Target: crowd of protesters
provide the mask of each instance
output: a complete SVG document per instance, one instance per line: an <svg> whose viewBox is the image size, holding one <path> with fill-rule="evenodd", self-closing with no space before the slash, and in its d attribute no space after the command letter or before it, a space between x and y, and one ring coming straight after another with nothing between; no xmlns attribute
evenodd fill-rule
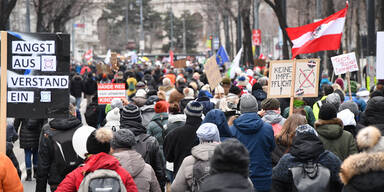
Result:
<svg viewBox="0 0 384 192"><path fill-rule="evenodd" d="M293 109L289 109L289 98L267 98L268 74L267 68L244 69L237 72L234 78L228 78L222 68L223 79L219 85L211 90L203 65L191 62L184 68L176 69L169 65L131 64L120 64L119 70L99 71L93 65L71 66L69 118L43 119L17 119L8 121L7 154L16 168L7 165L11 162L7 157L0 157L3 190L7 192L5 183L15 191L22 191L21 181L15 182L21 174L17 160L14 156L12 148L19 131L20 147L25 150L26 182L36 178L36 191L46 191L47 183L52 191L80 191L87 187L98 186L90 180L97 175L116 177L119 181L102 180L114 187L120 185L127 191L170 191L174 192L195 191L209 192L220 191L282 191L343 191L347 192L364 191L384 191L384 183L380 180L384 175L384 141L382 136L384 132L384 82L380 80L369 91L353 80L349 88L343 78L337 78L333 83L323 72L317 98L294 98ZM97 83L124 83L126 88L126 99L113 99L108 105L98 104ZM79 112L83 98L87 106L84 114ZM84 142L84 148L79 148L75 140ZM112 170L115 174L104 170ZM7 181L11 177L16 180Z"/></svg>

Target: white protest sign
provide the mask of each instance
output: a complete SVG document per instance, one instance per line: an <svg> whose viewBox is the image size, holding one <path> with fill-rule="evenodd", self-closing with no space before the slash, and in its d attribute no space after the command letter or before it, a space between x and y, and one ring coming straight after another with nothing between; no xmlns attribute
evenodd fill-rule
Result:
<svg viewBox="0 0 384 192"><path fill-rule="evenodd" d="M279 98L290 97L292 80L293 64L293 60L282 60L278 61L271 61L270 64L269 74L268 93L268 97L271 98Z"/></svg>
<svg viewBox="0 0 384 192"><path fill-rule="evenodd" d="M379 79L384 79L384 32L377 32L377 41L376 46L377 44L376 53L376 78Z"/></svg>
<svg viewBox="0 0 384 192"><path fill-rule="evenodd" d="M295 82L294 97L317 97L318 95L319 78L320 60L318 59L298 59L300 60L296 60L296 75Z"/></svg>
<svg viewBox="0 0 384 192"><path fill-rule="evenodd" d="M126 98L125 84L123 83L107 83L105 84L98 84L98 103L101 104L110 104L113 98Z"/></svg>
<svg viewBox="0 0 384 192"><path fill-rule="evenodd" d="M352 52L350 53L344 54L332 57L331 58L335 74L336 75L344 74L345 73L349 72L358 71L358 67L356 57L354 52Z"/></svg>

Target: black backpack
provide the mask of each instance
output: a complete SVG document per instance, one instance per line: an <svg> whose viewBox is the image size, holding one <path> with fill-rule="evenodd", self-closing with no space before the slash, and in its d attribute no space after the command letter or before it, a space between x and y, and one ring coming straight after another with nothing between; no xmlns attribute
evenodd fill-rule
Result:
<svg viewBox="0 0 384 192"><path fill-rule="evenodd" d="M196 159L196 160L193 166L193 170L192 181L191 190L192 192L196 192L200 191L201 184L203 183L204 179L206 179L210 174L210 160L204 161L200 159Z"/></svg>
<svg viewBox="0 0 384 192"><path fill-rule="evenodd" d="M91 102L87 107L85 112L84 114L87 124L93 127L96 127L98 123L98 112L99 114L98 104L93 102Z"/></svg>

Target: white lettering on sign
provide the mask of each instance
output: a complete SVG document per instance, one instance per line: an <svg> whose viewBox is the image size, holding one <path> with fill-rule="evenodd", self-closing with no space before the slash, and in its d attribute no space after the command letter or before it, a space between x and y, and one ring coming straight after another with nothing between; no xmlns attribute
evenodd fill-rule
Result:
<svg viewBox="0 0 384 192"><path fill-rule="evenodd" d="M68 81L68 76L38 76L24 75L20 75L8 74L8 79L7 83L9 88L37 88L54 89L52 88L59 89L64 89L68 88L69 80Z"/></svg>
<svg viewBox="0 0 384 192"><path fill-rule="evenodd" d="M41 71L56 71L56 56L42 56L41 59L42 63L41 67Z"/></svg>
<svg viewBox="0 0 384 192"><path fill-rule="evenodd" d="M113 84L115 83L109 83L107 84L98 84L98 103L101 104L110 104L111 100L114 98L125 98L126 96L125 84L123 83Z"/></svg>
<svg viewBox="0 0 384 192"><path fill-rule="evenodd" d="M7 93L7 97L8 103L33 103L34 101L34 92L32 91L8 91Z"/></svg>
<svg viewBox="0 0 384 192"><path fill-rule="evenodd" d="M40 57L32 56L13 56L12 59L12 69L25 69L40 70Z"/></svg>
<svg viewBox="0 0 384 192"><path fill-rule="evenodd" d="M15 54L55 54L55 41L12 41L12 53Z"/></svg>

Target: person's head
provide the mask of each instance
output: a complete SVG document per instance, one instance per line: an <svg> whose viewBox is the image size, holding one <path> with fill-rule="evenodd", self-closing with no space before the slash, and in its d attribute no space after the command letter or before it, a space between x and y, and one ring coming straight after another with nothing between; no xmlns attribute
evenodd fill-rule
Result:
<svg viewBox="0 0 384 192"><path fill-rule="evenodd" d="M231 86L231 79L228 77L224 77L221 82L221 85L224 89L224 93L226 96L229 92L229 90Z"/></svg>
<svg viewBox="0 0 384 192"><path fill-rule="evenodd" d="M127 121L133 121L141 123L142 120L140 111L138 107L139 106L137 106L133 104L128 104L121 109L120 114L120 121L121 123Z"/></svg>
<svg viewBox="0 0 384 192"><path fill-rule="evenodd" d="M280 103L278 99L274 98L266 98L268 99L264 99L261 103L261 106L263 110L279 110L280 108Z"/></svg>
<svg viewBox="0 0 384 192"><path fill-rule="evenodd" d="M324 120L330 120L336 118L337 118L337 110L334 104L328 103L323 104L320 108L319 115L319 119Z"/></svg>
<svg viewBox="0 0 384 192"><path fill-rule="evenodd" d="M231 135L229 132L229 127L227 121L227 119L223 111L219 109L213 109L207 113L203 121L203 123L212 123L216 125L219 131L220 137L231 137Z"/></svg>
<svg viewBox="0 0 384 192"><path fill-rule="evenodd" d="M335 93L332 93L328 95L326 99L326 103L328 103L334 105L336 109L338 109L341 103L341 100L339 94Z"/></svg>
<svg viewBox="0 0 384 192"><path fill-rule="evenodd" d="M219 131L216 125L212 123L202 123L198 129L197 128L196 134L199 139L200 143L211 142L220 142L220 138Z"/></svg>
<svg viewBox="0 0 384 192"><path fill-rule="evenodd" d="M191 101L187 104L187 105L184 110L184 112L187 116L188 117L201 117L201 116L203 112L203 104L202 106L199 102Z"/></svg>
<svg viewBox="0 0 384 192"><path fill-rule="evenodd" d="M257 113L258 111L258 104L256 99L253 95L249 94L245 94L241 96L240 101L240 110L241 114L248 113Z"/></svg>
<svg viewBox="0 0 384 192"><path fill-rule="evenodd" d="M356 136L356 140L358 148L362 151L372 153L380 152L384 152L384 138L383 138L379 129L373 126L369 126L360 130Z"/></svg>
<svg viewBox="0 0 384 192"><path fill-rule="evenodd" d="M225 92L223 87L219 85L214 89L215 94L215 98L222 98L224 96Z"/></svg>
<svg viewBox="0 0 384 192"><path fill-rule="evenodd" d="M334 89L333 91L332 85L331 87L329 84L323 84L322 87L322 92L324 96L325 94L325 96L330 94L333 93Z"/></svg>
<svg viewBox="0 0 384 192"><path fill-rule="evenodd" d="M162 85L165 86L171 86L171 80L168 78L164 78L162 81Z"/></svg>
<svg viewBox="0 0 384 192"><path fill-rule="evenodd" d="M165 101L166 99L166 95L164 91L158 91L157 94L158 100Z"/></svg>
<svg viewBox="0 0 384 192"><path fill-rule="evenodd" d="M113 150L120 149L131 149L136 145L136 141L134 133L128 129L121 129L119 130L113 134L113 138L111 142L111 147Z"/></svg>
<svg viewBox="0 0 384 192"><path fill-rule="evenodd" d="M249 153L245 146L239 141L231 138L226 140L220 144L215 148L214 153L211 159L211 171L210 169L211 174L228 173L236 173L241 175L246 178L249 176L249 164L250 160Z"/></svg>
<svg viewBox="0 0 384 192"><path fill-rule="evenodd" d="M287 118L282 127L282 129L275 137L276 141L281 144L288 146L290 146L292 143L292 138L294 137L296 130L296 128L300 125L308 124L307 123L306 116L299 114L292 114Z"/></svg>
<svg viewBox="0 0 384 192"><path fill-rule="evenodd" d="M164 101L160 101L156 103L154 109L156 114L157 113L167 113L168 111L168 106L166 102Z"/></svg>
<svg viewBox="0 0 384 192"><path fill-rule="evenodd" d="M356 119L359 115L359 109L357 104L353 101L347 101L343 103L342 103L339 108L339 112L345 110L345 109L349 109L355 116Z"/></svg>
<svg viewBox="0 0 384 192"><path fill-rule="evenodd" d="M183 93L186 98L194 98L194 90L191 88L184 88Z"/></svg>
<svg viewBox="0 0 384 192"><path fill-rule="evenodd" d="M232 85L229 90L229 94L230 93L240 96L241 93L241 89L239 87Z"/></svg>
<svg viewBox="0 0 384 192"><path fill-rule="evenodd" d="M111 110L115 108L117 108L122 109L123 107L123 103L121 99L119 98L113 98L110 105L111 105Z"/></svg>
<svg viewBox="0 0 384 192"><path fill-rule="evenodd" d="M350 81L351 93L356 93L358 89L358 85L356 81ZM348 94L349 90L349 87L348 85L346 93L347 92Z"/></svg>
<svg viewBox="0 0 384 192"><path fill-rule="evenodd" d="M335 89L334 93L338 94L340 98L341 103L343 103L345 99L345 94L342 90L338 89Z"/></svg>
<svg viewBox="0 0 384 192"><path fill-rule="evenodd" d="M109 129L105 128L99 128L91 133L91 134L88 138L86 144L86 146L88 154L97 154L102 152L107 153L111 152L110 151L110 143L113 137L113 131Z"/></svg>
<svg viewBox="0 0 384 192"><path fill-rule="evenodd" d="M376 90L378 90L382 91L384 86L384 80L378 80L376 87Z"/></svg>
<svg viewBox="0 0 384 192"><path fill-rule="evenodd" d="M179 104L174 102L174 103L169 104L169 108L168 109L170 114L177 114L181 112L180 109Z"/></svg>
<svg viewBox="0 0 384 192"><path fill-rule="evenodd" d="M339 78L338 77L335 81L335 84L339 85L342 91L343 89L344 91L344 83L343 79Z"/></svg>

